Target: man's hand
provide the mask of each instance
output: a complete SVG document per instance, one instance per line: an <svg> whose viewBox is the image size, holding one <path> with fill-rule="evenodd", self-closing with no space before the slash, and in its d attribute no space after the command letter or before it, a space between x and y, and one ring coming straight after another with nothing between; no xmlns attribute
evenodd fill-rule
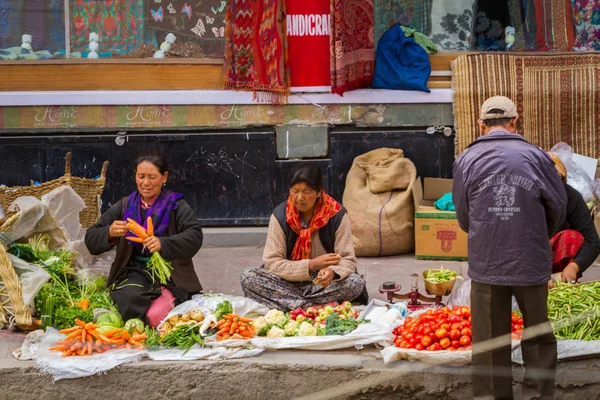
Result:
<svg viewBox="0 0 600 400"><path fill-rule="evenodd" d="M580 270L578 265L574 262L570 262L565 268L562 272L562 281L564 282L568 282L572 283L577 281L578 277L579 270Z"/></svg>

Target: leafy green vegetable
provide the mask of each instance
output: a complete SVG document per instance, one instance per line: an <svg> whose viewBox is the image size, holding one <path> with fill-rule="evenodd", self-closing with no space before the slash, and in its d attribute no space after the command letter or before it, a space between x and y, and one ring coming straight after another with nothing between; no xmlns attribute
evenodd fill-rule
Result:
<svg viewBox="0 0 600 400"><path fill-rule="evenodd" d="M9 246L8 251L9 253L25 261L32 263L39 261L39 259L29 244L13 243Z"/></svg>
<svg viewBox="0 0 600 400"><path fill-rule="evenodd" d="M146 326L145 331L147 338L145 341L145 347L147 348L151 348L160 346L160 336L158 332L154 329L149 326Z"/></svg>
<svg viewBox="0 0 600 400"><path fill-rule="evenodd" d="M93 322L93 313L91 309L85 310L75 307L77 308L64 308L56 309L54 315L54 326L59 329L64 329L72 327L74 324L74 319L77 318L85 322Z"/></svg>
<svg viewBox="0 0 600 400"><path fill-rule="evenodd" d="M355 330L358 325L369 322L368 320L358 321L353 318L343 319L338 319L339 315L338 313L333 313L326 318L326 322L325 329L326 335L345 335Z"/></svg>
<svg viewBox="0 0 600 400"><path fill-rule="evenodd" d="M187 351L184 354L191 349L195 342L201 346L204 346L204 339L201 337L199 332L200 328L199 324L187 324L178 326L162 338L161 344L165 347L176 347Z"/></svg>
<svg viewBox="0 0 600 400"><path fill-rule="evenodd" d="M233 309L231 303L227 300L224 301L218 304L214 312L213 312L218 322L220 320L226 315L233 313Z"/></svg>
<svg viewBox="0 0 600 400"><path fill-rule="evenodd" d="M166 261L160 254L159 252L154 252L146 264L146 266L154 284L156 280L162 285L166 285L170 279L173 268L170 262Z"/></svg>
<svg viewBox="0 0 600 400"><path fill-rule="evenodd" d="M435 284L440 283L451 281L457 277L457 273L452 270L446 269L442 266L439 270L435 271L431 271L427 274L426 279L428 281Z"/></svg>

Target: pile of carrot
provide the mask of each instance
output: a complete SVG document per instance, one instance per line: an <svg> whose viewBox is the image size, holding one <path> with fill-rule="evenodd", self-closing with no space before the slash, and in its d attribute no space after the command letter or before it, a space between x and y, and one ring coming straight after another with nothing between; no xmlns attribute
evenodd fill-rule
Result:
<svg viewBox="0 0 600 400"><path fill-rule="evenodd" d="M98 326L93 323L87 323L75 318L76 325L72 328L64 329L58 332L68 335L64 340L57 342L58 345L49 349L53 351L61 351L63 357L74 356L82 356L91 355L95 353L103 353L109 350L127 348L144 349L144 342L147 338L146 333L130 335L126 330L119 328L113 329L102 334L97 331Z"/></svg>
<svg viewBox="0 0 600 400"><path fill-rule="evenodd" d="M218 321L216 325L219 330L217 333L217 339L218 341L230 339L248 339L253 338L256 332L251 319L240 317L236 314L227 314L222 320Z"/></svg>
<svg viewBox="0 0 600 400"><path fill-rule="evenodd" d="M134 242L143 243L146 238L154 235L154 231L153 224L151 217L147 217L147 230L145 229L135 221L129 217L127 220L127 226L130 232L137 236L126 236L126 240L127 239Z"/></svg>

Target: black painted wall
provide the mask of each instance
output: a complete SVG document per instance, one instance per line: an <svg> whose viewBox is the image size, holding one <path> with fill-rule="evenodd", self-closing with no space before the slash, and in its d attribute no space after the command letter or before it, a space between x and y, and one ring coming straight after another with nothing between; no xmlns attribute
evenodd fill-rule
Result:
<svg viewBox="0 0 600 400"><path fill-rule="evenodd" d="M245 226L266 225L273 208L286 199L288 175L298 161L276 160L274 129L267 128L257 130L198 132L131 132L119 143L115 132L96 134L70 134L62 136L22 136L0 137L0 185L28 185L30 181L45 181L60 177L64 172L64 156L68 151L72 152L72 173L76 176L92 178L99 174L103 161L110 161L103 199L103 210L135 189L133 169L136 156L141 150L159 148L168 155L170 166L169 188L183 193L205 226ZM451 177L453 157L453 137L445 137L439 134L428 135L423 130L370 130L347 128L331 130L329 158L308 161L318 163L325 175L325 188L336 200L342 200L346 176L355 157L368 151L382 147L397 147L403 149L406 157L415 162L419 176Z"/></svg>

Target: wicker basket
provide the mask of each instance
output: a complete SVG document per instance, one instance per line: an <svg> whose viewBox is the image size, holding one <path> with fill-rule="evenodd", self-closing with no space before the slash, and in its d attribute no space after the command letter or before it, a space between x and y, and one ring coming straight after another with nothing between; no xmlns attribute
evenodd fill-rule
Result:
<svg viewBox="0 0 600 400"><path fill-rule="evenodd" d="M83 200L86 206L80 213L80 222L83 227L87 228L96 223L100 215L100 198L104 189L106 172L108 167L108 161L104 161L99 180L75 177L71 176L71 152L66 154L65 175L59 178L33 186L21 186L5 187L0 189L0 202L5 208L6 217L9 218L15 213L8 212L8 206L14 202L18 197L25 196L32 196L39 199L44 195L61 186L70 186Z"/></svg>
<svg viewBox="0 0 600 400"><path fill-rule="evenodd" d="M451 293L456 281L456 278L446 282L438 283L432 283L427 280L427 277L430 272L434 272L438 270L427 270L423 272L424 283L426 291L428 294L436 296L447 296Z"/></svg>

